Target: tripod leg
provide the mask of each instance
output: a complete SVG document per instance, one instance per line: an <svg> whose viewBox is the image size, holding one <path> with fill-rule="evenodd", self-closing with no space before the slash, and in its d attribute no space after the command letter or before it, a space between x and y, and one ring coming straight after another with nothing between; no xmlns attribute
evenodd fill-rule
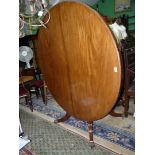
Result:
<svg viewBox="0 0 155 155"><path fill-rule="evenodd" d="M88 127L89 139L89 144L92 149L95 145L93 139L93 121L89 121L88 123Z"/></svg>
<svg viewBox="0 0 155 155"><path fill-rule="evenodd" d="M69 119L70 116L67 112L66 115L61 118L57 120L54 120L54 124L55 123L63 122Z"/></svg>

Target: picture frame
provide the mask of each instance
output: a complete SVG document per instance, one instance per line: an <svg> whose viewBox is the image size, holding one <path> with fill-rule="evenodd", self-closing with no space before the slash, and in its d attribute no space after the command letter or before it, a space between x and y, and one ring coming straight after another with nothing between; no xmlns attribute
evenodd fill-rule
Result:
<svg viewBox="0 0 155 155"><path fill-rule="evenodd" d="M115 12L117 13L118 12L122 12L127 11L131 9L131 0L115 0Z"/></svg>

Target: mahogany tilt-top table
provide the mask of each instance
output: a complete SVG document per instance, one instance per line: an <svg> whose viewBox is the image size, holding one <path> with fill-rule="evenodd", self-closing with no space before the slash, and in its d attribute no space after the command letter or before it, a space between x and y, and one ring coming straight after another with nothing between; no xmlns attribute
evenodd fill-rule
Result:
<svg viewBox="0 0 155 155"><path fill-rule="evenodd" d="M66 112L66 116L56 121L59 122L65 120L72 116L78 119L87 121L89 130L90 143L93 144L93 121L103 118L111 111L118 97L121 83L121 63L119 54L115 40L112 33L107 25L99 14L88 6L78 2L61 2L50 9L51 20L47 25L47 29L41 28L38 35L38 58L40 67L47 85L50 91L58 103Z"/></svg>

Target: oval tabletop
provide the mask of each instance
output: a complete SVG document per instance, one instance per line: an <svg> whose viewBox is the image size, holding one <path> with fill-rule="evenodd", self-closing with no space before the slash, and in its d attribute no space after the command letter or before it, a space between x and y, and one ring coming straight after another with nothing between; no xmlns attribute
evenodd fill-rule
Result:
<svg viewBox="0 0 155 155"><path fill-rule="evenodd" d="M50 91L60 106L70 115L81 120L92 121L100 119L107 115L113 107L117 99L119 93L121 80L121 66L119 54L114 38L110 30L98 13L86 5L78 2L63 2L56 5L50 10L51 20L47 25L48 29L41 28L38 35L38 56L39 64L47 85Z"/></svg>

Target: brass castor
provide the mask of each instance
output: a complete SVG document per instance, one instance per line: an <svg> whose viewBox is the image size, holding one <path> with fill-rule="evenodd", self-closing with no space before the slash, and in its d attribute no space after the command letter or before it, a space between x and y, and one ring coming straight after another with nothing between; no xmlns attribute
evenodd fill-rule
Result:
<svg viewBox="0 0 155 155"><path fill-rule="evenodd" d="M54 123L58 123L58 120L54 120Z"/></svg>
<svg viewBox="0 0 155 155"><path fill-rule="evenodd" d="M95 145L94 141L90 141L89 144L89 145L91 148L92 150L95 146Z"/></svg>

